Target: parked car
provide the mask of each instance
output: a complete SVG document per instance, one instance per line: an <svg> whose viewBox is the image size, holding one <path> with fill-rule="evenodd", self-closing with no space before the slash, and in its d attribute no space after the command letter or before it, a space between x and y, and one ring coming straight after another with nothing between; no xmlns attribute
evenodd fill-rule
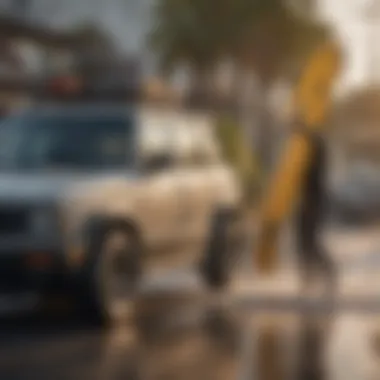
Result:
<svg viewBox="0 0 380 380"><path fill-rule="evenodd" d="M190 244L199 248L193 258L208 286L221 287L228 283L232 257L235 252L230 244L237 235L242 192L231 168L220 158L211 123L207 119L177 112L120 105L108 106L98 103L90 105L61 104L36 106L7 118L0 127L0 291L34 290L47 297L63 292L73 297L81 307L105 323L121 317L125 308L121 307L131 300L147 267L153 265L169 266L168 256L176 254Z"/></svg>

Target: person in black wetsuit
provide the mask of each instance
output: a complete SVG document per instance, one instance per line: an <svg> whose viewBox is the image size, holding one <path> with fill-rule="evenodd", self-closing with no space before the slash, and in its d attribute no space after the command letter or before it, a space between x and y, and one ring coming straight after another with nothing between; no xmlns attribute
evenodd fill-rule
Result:
<svg viewBox="0 0 380 380"><path fill-rule="evenodd" d="M325 143L322 137L318 135L311 136L312 142L312 155L310 164L306 174L301 193L301 202L296 221L296 228L297 252L303 279L303 285L309 285L318 275L322 275L327 282L330 290L335 290L336 280L336 270L333 262L322 245L320 239L320 231L326 211L327 204L326 200L325 182L326 166L327 160Z"/></svg>

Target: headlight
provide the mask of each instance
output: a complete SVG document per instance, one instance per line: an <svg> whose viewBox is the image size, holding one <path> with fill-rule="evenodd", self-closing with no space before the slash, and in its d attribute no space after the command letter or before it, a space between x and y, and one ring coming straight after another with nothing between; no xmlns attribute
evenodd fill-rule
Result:
<svg viewBox="0 0 380 380"><path fill-rule="evenodd" d="M34 210L31 216L31 226L32 232L39 235L48 233L48 232L52 231L52 228L54 228L55 221L54 220L54 216L50 209L39 209L35 210Z"/></svg>

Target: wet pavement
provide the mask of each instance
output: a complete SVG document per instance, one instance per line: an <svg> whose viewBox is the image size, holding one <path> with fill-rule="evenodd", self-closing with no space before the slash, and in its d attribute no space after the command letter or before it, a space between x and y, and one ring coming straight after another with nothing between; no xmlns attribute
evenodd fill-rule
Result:
<svg viewBox="0 0 380 380"><path fill-rule="evenodd" d="M380 375L380 266L374 258L380 251L380 234L374 233L370 240L366 234L354 239L356 245L342 237L330 242L336 257L345 263L342 286L344 290L333 307L322 299L302 298L296 293L291 278L294 273L267 284L238 276L230 291L222 296L206 292L196 277L186 272L177 271L173 276L161 276L163 281L152 279L136 304L135 313L125 324L106 330L94 327L69 310L42 315L24 313L18 317L0 317L0 380L68 379L97 380L294 380L379 380ZM361 266L372 270L357 270Z"/></svg>
<svg viewBox="0 0 380 380"><path fill-rule="evenodd" d="M242 325L233 313L208 310L193 310L191 296L155 296L153 301L148 297L137 304L135 317L127 323L106 331L89 325L78 316L71 315L27 316L3 319L0 331L0 379L149 379L233 379L239 360L240 330Z"/></svg>
<svg viewBox="0 0 380 380"><path fill-rule="evenodd" d="M371 380L380 378L380 340L376 340L376 333L380 331L380 319L373 314L307 310L296 312L276 312L259 310L244 312L221 306L199 306L193 294L154 294L153 299L148 296L137 303L135 316L127 323L106 331L92 326L73 314L34 316L28 315L2 319L0 331L0 379L13 380L54 379L78 379L185 380L189 379L210 380L250 379L275 380L328 380Z"/></svg>

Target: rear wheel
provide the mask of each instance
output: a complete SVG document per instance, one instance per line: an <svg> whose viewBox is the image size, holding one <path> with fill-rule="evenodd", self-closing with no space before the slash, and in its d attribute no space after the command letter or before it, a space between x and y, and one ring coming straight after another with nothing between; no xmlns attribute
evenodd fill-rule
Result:
<svg viewBox="0 0 380 380"><path fill-rule="evenodd" d="M84 293L82 297L82 305L91 313L90 315L103 324L109 324L127 318L133 309L133 304L136 288L139 282L140 269L139 240L136 234L120 229L115 229L104 232L96 245L93 259L88 267L85 279Z"/></svg>

